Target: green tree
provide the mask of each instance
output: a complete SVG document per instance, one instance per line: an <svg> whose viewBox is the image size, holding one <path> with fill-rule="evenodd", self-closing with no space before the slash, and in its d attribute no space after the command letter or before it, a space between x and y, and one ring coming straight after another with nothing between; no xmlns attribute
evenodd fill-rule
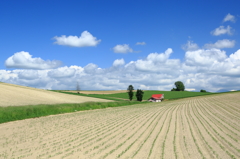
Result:
<svg viewBox="0 0 240 159"><path fill-rule="evenodd" d="M206 92L206 90L201 89L200 92Z"/></svg>
<svg viewBox="0 0 240 159"><path fill-rule="evenodd" d="M174 88L172 88L171 91L176 91L176 89Z"/></svg>
<svg viewBox="0 0 240 159"><path fill-rule="evenodd" d="M184 85L181 81L177 81L176 83L175 81L176 91L184 91L185 90L185 86Z"/></svg>
<svg viewBox="0 0 240 159"><path fill-rule="evenodd" d="M137 101L142 101L143 96L144 92L140 89L137 89L136 95L137 99Z"/></svg>
<svg viewBox="0 0 240 159"><path fill-rule="evenodd" d="M129 100L131 101L134 95L134 91L133 93L134 87L131 85L129 85L127 91L128 89Z"/></svg>

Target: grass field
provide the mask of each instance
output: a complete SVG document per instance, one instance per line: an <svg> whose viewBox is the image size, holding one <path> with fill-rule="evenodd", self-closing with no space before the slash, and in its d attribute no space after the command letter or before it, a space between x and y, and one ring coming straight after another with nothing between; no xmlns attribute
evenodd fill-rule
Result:
<svg viewBox="0 0 240 159"><path fill-rule="evenodd" d="M0 158L34 158L38 159L43 158L72 158L76 159L93 158L107 158L111 159L118 158L126 158L163 159L176 158L180 159L193 158L209 158L236 159L240 158L240 104L240 92L235 93L230 93L181 99L158 103L152 103L111 108L85 111L64 114L24 120L0 124Z"/></svg>
<svg viewBox="0 0 240 159"><path fill-rule="evenodd" d="M214 94L216 93L204 92L197 92L179 91L159 91L147 90L149 91L144 91L143 100L148 100L151 96L153 94L164 94L165 99L175 99L191 97L206 95ZM121 90L123 91L110 91L111 93L110 95L109 91L106 95L105 92L105 91L91 91L91 93L89 94L84 94L87 92L82 91L83 92L78 95L80 95L92 97L94 97L106 99L127 99L127 100L129 99L126 89L125 91ZM65 91L61 90L63 91L57 91L59 92L71 94L77 94L76 91ZM136 97L134 92L134 95L133 100L136 100ZM122 93L117 93L120 92ZM86 91L88 92L90 91ZM93 93L95 92L95 94ZM101 93L102 92L104 93Z"/></svg>
<svg viewBox="0 0 240 159"><path fill-rule="evenodd" d="M69 113L79 111L89 110L106 108L113 107L125 106L128 105L139 104L139 102L130 101L126 101L120 100L122 101L100 102L89 102L74 104L75 103L69 104L61 104L43 105L45 104L39 105L18 106L16 106L0 107L0 124L3 123L11 121L21 120L31 118L35 118L50 115L54 115L58 114ZM144 104L144 102L141 103Z"/></svg>

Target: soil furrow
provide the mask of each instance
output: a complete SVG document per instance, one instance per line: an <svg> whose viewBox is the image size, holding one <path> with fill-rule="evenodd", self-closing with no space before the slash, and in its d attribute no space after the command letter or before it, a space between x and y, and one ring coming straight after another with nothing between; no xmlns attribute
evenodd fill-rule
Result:
<svg viewBox="0 0 240 159"><path fill-rule="evenodd" d="M207 96L188 98L158 103L153 103L94 110L64 114L24 120L0 124L0 158L20 158L24 159L33 158L39 159L44 158L84 159L91 158L107 158L111 159L118 158L130 158L137 159L142 158L155 159L162 158L166 159L170 158L181 159L204 158L220 158L224 159L233 158L240 158L240 124L240 119L239 115L240 105L239 93L231 93L233 94Z"/></svg>

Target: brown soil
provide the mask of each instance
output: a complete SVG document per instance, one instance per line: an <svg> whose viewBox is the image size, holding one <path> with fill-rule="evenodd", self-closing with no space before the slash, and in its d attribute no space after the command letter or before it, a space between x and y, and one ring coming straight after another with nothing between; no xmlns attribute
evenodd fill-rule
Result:
<svg viewBox="0 0 240 159"><path fill-rule="evenodd" d="M228 95L229 102L226 98L224 94L220 95L189 98L159 103L153 103L103 109L71 113L18 121L0 124L0 158L72 158L77 159L94 158L107 158L111 159L118 158L124 158L135 159L144 158L154 159L162 158L166 159L173 158L187 159L198 158L220 158L225 159L236 158L240 158L239 148L240 136L239 115L240 105L235 103L240 103L239 97L240 93L236 93Z"/></svg>

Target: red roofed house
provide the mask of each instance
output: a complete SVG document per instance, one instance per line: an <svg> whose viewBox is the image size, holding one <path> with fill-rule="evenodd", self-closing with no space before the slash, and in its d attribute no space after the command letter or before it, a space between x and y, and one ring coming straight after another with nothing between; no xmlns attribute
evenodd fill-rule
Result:
<svg viewBox="0 0 240 159"><path fill-rule="evenodd" d="M154 94L151 96L152 97L148 99L148 101L153 102L161 102L164 98L164 94Z"/></svg>

